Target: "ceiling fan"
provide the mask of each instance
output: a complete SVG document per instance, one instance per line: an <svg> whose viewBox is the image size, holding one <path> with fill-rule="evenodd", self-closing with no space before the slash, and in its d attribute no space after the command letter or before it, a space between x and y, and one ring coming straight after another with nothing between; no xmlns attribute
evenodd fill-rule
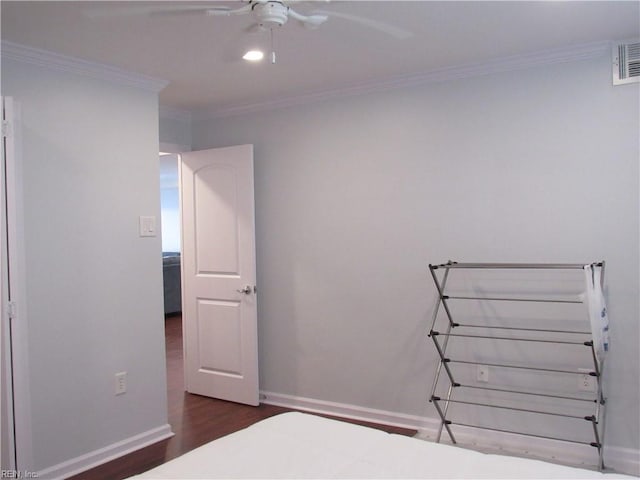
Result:
<svg viewBox="0 0 640 480"><path fill-rule="evenodd" d="M324 23L330 18L340 18L372 28L376 29L398 39L404 39L412 36L412 32L382 22L357 15L333 11L316 10L307 15L302 14L293 9L290 5L296 3L314 3L309 1L297 0L240 0L244 5L238 8L227 7L212 2L208 5L204 3L190 5L180 2L166 2L164 6L160 4L150 5L137 5L133 1L131 5L115 7L108 6L88 9L84 13L90 18L133 16L137 15L156 16L171 16L189 14L198 14L210 16L224 16L249 15L253 17L254 23L247 30L252 31L266 30L284 26L290 18L297 21L303 26L313 29L318 27ZM322 0L325 4L331 0Z"/></svg>
<svg viewBox="0 0 640 480"><path fill-rule="evenodd" d="M303 15L295 11L283 1L273 0L251 0L241 8L233 9L222 7L215 7L204 10L207 15L220 16L251 14L255 20L254 28L265 29L270 29L276 27L280 27L287 23L289 18L299 21L303 25L308 28L316 28L329 19L328 15L322 14Z"/></svg>
<svg viewBox="0 0 640 480"><path fill-rule="evenodd" d="M303 26L310 29L316 29L332 17L340 18L360 24L366 27L373 28L398 39L405 39L412 36L411 32L385 23L357 15L333 11L316 10L307 15L302 14L293 9L289 4L298 3L308 3L301 0L240 0L245 4L238 8L234 8L213 4L194 4L188 5L177 3L161 5L133 5L115 8L108 7L86 11L86 15L91 18L140 15L153 16L199 15L214 16L233 16L248 15L252 17L254 23L244 30L248 32L270 31L272 40L272 63L275 63L275 54L273 50L273 30L284 25L291 19L296 21ZM326 2L331 0L322 0Z"/></svg>

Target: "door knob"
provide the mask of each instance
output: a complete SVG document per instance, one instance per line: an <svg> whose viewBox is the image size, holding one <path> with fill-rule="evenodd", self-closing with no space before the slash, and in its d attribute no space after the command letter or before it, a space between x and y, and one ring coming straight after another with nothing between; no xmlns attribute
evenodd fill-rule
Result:
<svg viewBox="0 0 640 480"><path fill-rule="evenodd" d="M243 293L247 295L248 295L252 292L252 288L248 285L241 289L239 289L235 290L239 293Z"/></svg>

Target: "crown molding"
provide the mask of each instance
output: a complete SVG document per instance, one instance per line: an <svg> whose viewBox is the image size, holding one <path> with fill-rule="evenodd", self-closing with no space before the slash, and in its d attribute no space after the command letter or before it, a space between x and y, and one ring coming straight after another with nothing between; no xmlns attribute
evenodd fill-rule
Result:
<svg viewBox="0 0 640 480"><path fill-rule="evenodd" d="M192 112L192 118L199 121L212 120L233 116L256 113L363 94L379 93L396 89L415 87L435 83L481 76L542 66L597 58L610 51L611 42L594 42L570 47L501 58L487 62L462 65L432 70L415 74L394 76L386 79L353 85L342 88L279 98L267 101L226 107L212 107Z"/></svg>
<svg viewBox="0 0 640 480"><path fill-rule="evenodd" d="M136 73L112 66L89 61L53 52L2 40L1 50L2 60L6 59L50 69L103 80L116 84L139 88L158 93L170 83L166 80Z"/></svg>

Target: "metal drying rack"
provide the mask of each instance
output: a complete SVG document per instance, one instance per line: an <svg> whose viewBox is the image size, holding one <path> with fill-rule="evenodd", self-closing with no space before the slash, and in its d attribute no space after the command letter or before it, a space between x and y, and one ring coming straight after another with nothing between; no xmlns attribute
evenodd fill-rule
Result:
<svg viewBox="0 0 640 480"><path fill-rule="evenodd" d="M566 339L574 334L591 335L591 331L581 331L554 329L508 327L455 323L449 304L458 300L561 303L583 303L582 299L568 299L446 295L445 290L450 271L457 269L483 269L562 270L583 269L586 264L486 263L460 263L450 261L439 265L429 265L438 296L429 334L437 351L439 358L430 398L440 418L436 441L440 442L444 428L452 443L457 444L451 425L456 425L553 440L565 441L596 447L598 454L598 470L603 471L605 411L606 399L604 395L602 378L603 362L597 358L593 340L583 341ZM585 375L584 371L561 368L546 368L507 363L491 363L452 358L446 354L451 339L464 338L473 340L487 339L506 341L584 346L593 363L593 369L588 374L595 378L597 387L596 398L585 398L569 395L465 384L456 381L452 364L483 365L489 367L526 370L559 374ZM495 428L467 423L457 422L448 417L450 404L472 405L542 415L549 415L590 422L594 435L589 442L512 430ZM454 391L465 387L480 390L554 399L572 402L590 402L594 404L593 414L584 416L566 414L540 409L523 408L454 398ZM444 398L435 394L443 370L448 381L447 393ZM470 333L463 333L475 327L508 332L498 335L481 335ZM447 322L445 331L434 330L440 309L445 313ZM604 261L590 264L601 269L601 283L604 283ZM526 333L546 334L550 338L528 338ZM562 339L553 339L553 335L562 336ZM443 272L438 278L438 271Z"/></svg>

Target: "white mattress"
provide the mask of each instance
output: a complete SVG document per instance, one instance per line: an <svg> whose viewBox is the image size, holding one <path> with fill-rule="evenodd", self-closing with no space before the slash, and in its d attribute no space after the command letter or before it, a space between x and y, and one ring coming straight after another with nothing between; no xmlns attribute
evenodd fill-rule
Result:
<svg viewBox="0 0 640 480"><path fill-rule="evenodd" d="M557 465L540 461L506 456L485 454L452 446L434 443L311 415L294 412L275 416L205 445L134 478L157 479L276 478L492 478L526 479L631 478L626 476Z"/></svg>

